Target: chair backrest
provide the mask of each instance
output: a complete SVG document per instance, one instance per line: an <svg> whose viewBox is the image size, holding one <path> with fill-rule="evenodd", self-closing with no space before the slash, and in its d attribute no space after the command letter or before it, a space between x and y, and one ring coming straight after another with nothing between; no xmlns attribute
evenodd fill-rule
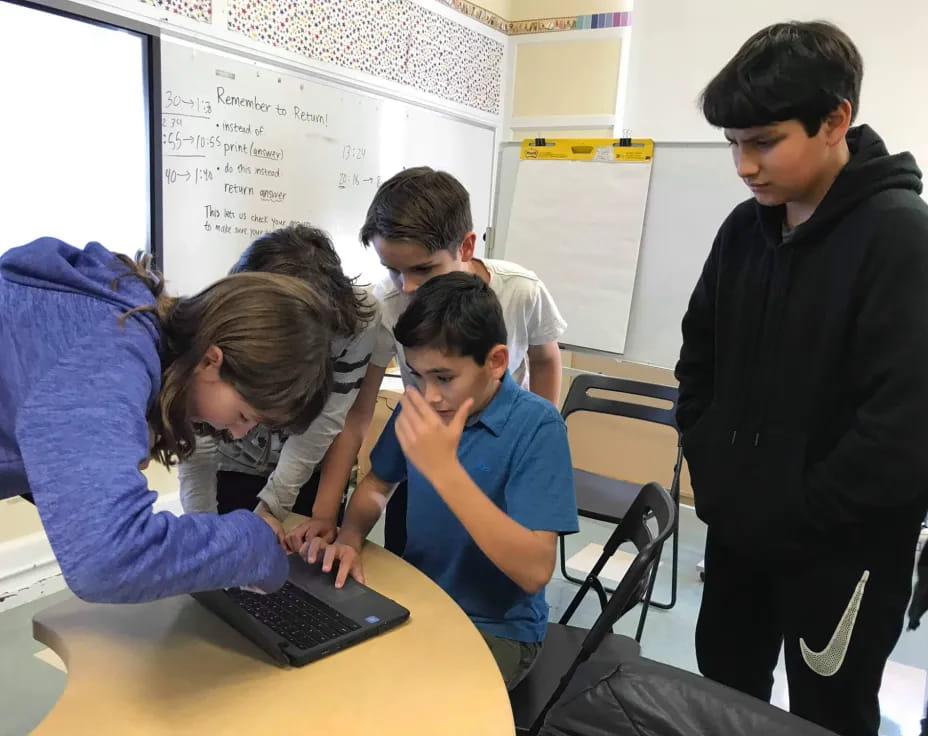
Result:
<svg viewBox="0 0 928 736"><path fill-rule="evenodd" d="M674 387L597 374L581 374L574 379L563 404L561 413L565 421L570 414L579 411L585 411L632 418L677 428L675 415L678 396L678 388ZM672 403L669 408L656 407L615 398L595 397L588 394L592 390L600 390L664 400Z"/></svg>
<svg viewBox="0 0 928 736"><path fill-rule="evenodd" d="M670 481L670 492L676 500L679 496L683 459L681 434L676 423L676 411L679 390L675 387L597 374L581 374L574 379L564 401L561 413L565 422L572 413L584 412L644 421L672 428L676 437L676 456ZM626 456L624 450L603 463L601 455L597 460L590 453L587 444L582 443L578 446L572 445L576 466L607 477L624 478L629 469L625 465ZM623 436L630 446L639 448L643 453L636 455L633 464L641 481L660 477L658 468L663 462L650 454L655 445L647 444L641 445L641 436L631 437L620 433L614 436L618 442ZM657 407L613 397L593 396L589 393L596 390L657 399L669 403L669 407ZM577 428L586 443L596 436L583 428ZM617 458L625 458L618 464Z"/></svg>
<svg viewBox="0 0 928 736"><path fill-rule="evenodd" d="M572 602L571 606L577 605L590 585L590 580L597 578L602 568L623 543L631 542L637 550L637 554L614 592L583 640L579 651L553 693L538 715L529 732L533 734L538 732L547 712L561 696L579 666L589 659L612 629L618 619L640 601L652 571L659 559L662 546L673 530L676 518L676 506L670 494L658 483L652 482L643 486L635 500L604 546L603 553ZM652 534L647 521L653 517L657 523L657 532ZM570 609L564 616L569 617Z"/></svg>
<svg viewBox="0 0 928 736"><path fill-rule="evenodd" d="M611 633L614 625L620 617L640 601L642 592L646 587L653 568L658 562L663 543L673 531L676 518L676 506L670 494L658 483L652 482L644 486L604 547L603 562L613 555L624 542L631 542L637 550L637 554L605 607L590 629L581 646L581 653L586 652L585 659L592 654L606 636ZM647 523L652 514L657 523L657 532L652 534Z"/></svg>

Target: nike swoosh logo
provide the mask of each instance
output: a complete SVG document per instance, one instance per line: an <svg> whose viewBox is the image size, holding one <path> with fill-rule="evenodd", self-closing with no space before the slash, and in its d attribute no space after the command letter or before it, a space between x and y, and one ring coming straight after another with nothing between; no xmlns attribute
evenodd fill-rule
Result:
<svg viewBox="0 0 928 736"><path fill-rule="evenodd" d="M811 650L803 639L799 640L802 657L809 668L814 672L824 677L831 677L839 671L845 659L850 643L852 633L860 607L865 587L869 577L869 571L865 570L857 584L853 594L831 638L825 648L818 652Z"/></svg>

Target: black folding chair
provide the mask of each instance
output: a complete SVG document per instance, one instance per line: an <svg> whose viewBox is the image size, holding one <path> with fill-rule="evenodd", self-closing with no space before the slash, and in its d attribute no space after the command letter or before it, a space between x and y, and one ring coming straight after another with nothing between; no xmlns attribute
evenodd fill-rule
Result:
<svg viewBox="0 0 928 736"><path fill-rule="evenodd" d="M670 495L659 484L651 482L644 486L607 542L601 555L558 622L549 624L542 651L528 675L510 694L517 733L538 734L547 713L562 695L581 665L587 664L584 679L590 679L593 673L607 674L618 662L638 654L638 643L628 637L612 634L612 628L618 619L640 602L650 588L663 543L676 527L676 506ZM607 600L598 576L607 562L624 542L631 542L638 552L614 593ZM588 631L566 624L591 588L595 590L603 605L601 613ZM647 521L652 518L657 520L657 532L653 535Z"/></svg>
<svg viewBox="0 0 928 736"><path fill-rule="evenodd" d="M566 420L574 412L589 412L629 418L671 427L676 434L676 456L670 490L675 509L679 510L680 478L683 458L681 441L675 418L678 388L595 374L582 374L574 379L562 408L562 417ZM637 495L640 484L574 468L577 507L579 516L618 524L627 512ZM657 572L656 567L644 602L635 639L640 642L649 605L667 610L676 604L679 553L678 514L675 514L672 535L670 600L666 602L651 601L651 596ZM670 402L670 408L655 407L614 398L607 398L589 395L592 389L651 398ZM578 584L583 581L567 572L564 535L559 538L561 572L565 579Z"/></svg>

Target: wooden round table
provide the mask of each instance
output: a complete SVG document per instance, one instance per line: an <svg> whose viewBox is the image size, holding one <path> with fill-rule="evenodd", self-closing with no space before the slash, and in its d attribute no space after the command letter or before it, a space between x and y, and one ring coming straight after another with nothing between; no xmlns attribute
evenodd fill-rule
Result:
<svg viewBox="0 0 928 736"><path fill-rule="evenodd" d="M369 735L512 736L515 728L505 686L487 646L464 612L435 584L415 568L371 542L362 551L368 585L410 609L410 620L400 627L301 668L277 667L261 650L187 596L134 605L87 604L75 598L38 613L34 618L34 636L57 652L67 666L69 677L64 694L34 734L239 734L324 733Z"/></svg>

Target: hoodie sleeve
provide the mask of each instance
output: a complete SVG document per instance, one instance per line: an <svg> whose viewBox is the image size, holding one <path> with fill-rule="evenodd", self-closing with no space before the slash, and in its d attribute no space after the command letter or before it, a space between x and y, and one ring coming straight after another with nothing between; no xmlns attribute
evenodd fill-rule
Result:
<svg viewBox="0 0 928 736"><path fill-rule="evenodd" d="M928 310L928 218L922 208L913 207L885 213L885 224L877 234L861 271L855 302L859 307L848 356L852 379L850 389L859 397L853 423L828 456L806 470L803 495L808 520L819 527L858 522L908 506L923 505L928 501Z"/></svg>
<svg viewBox="0 0 928 736"><path fill-rule="evenodd" d="M147 405L160 368L152 335L144 330L137 319L130 319L123 330L112 316L68 351L34 387L17 416L16 433L28 478L43 524L69 587L82 599L98 602L139 602L195 591L248 584L275 591L286 579L288 564L268 524L249 511L238 511L222 516L199 514L177 517L168 512L153 513L154 494L137 466L148 456Z"/></svg>
<svg viewBox="0 0 928 736"><path fill-rule="evenodd" d="M218 458L218 441L211 436L198 436L196 440L196 445L192 454L177 466L180 496L183 511L187 514L196 513L218 513L218 490L217 486Z"/></svg>
<svg viewBox="0 0 928 736"><path fill-rule="evenodd" d="M683 341L679 360L675 370L675 375L679 382L679 392L677 414L677 422L681 432L685 432L694 425L712 401L714 392L715 348L715 307L718 252L722 235L721 229L716 238L691 297L682 322Z"/></svg>
<svg viewBox="0 0 928 736"><path fill-rule="evenodd" d="M332 391L321 413L304 433L287 437L282 448L276 467L269 477L266 484L258 495L277 519L282 520L288 516L296 502L302 487L312 476L334 440L344 428L345 418L357 394L357 386L344 393Z"/></svg>

